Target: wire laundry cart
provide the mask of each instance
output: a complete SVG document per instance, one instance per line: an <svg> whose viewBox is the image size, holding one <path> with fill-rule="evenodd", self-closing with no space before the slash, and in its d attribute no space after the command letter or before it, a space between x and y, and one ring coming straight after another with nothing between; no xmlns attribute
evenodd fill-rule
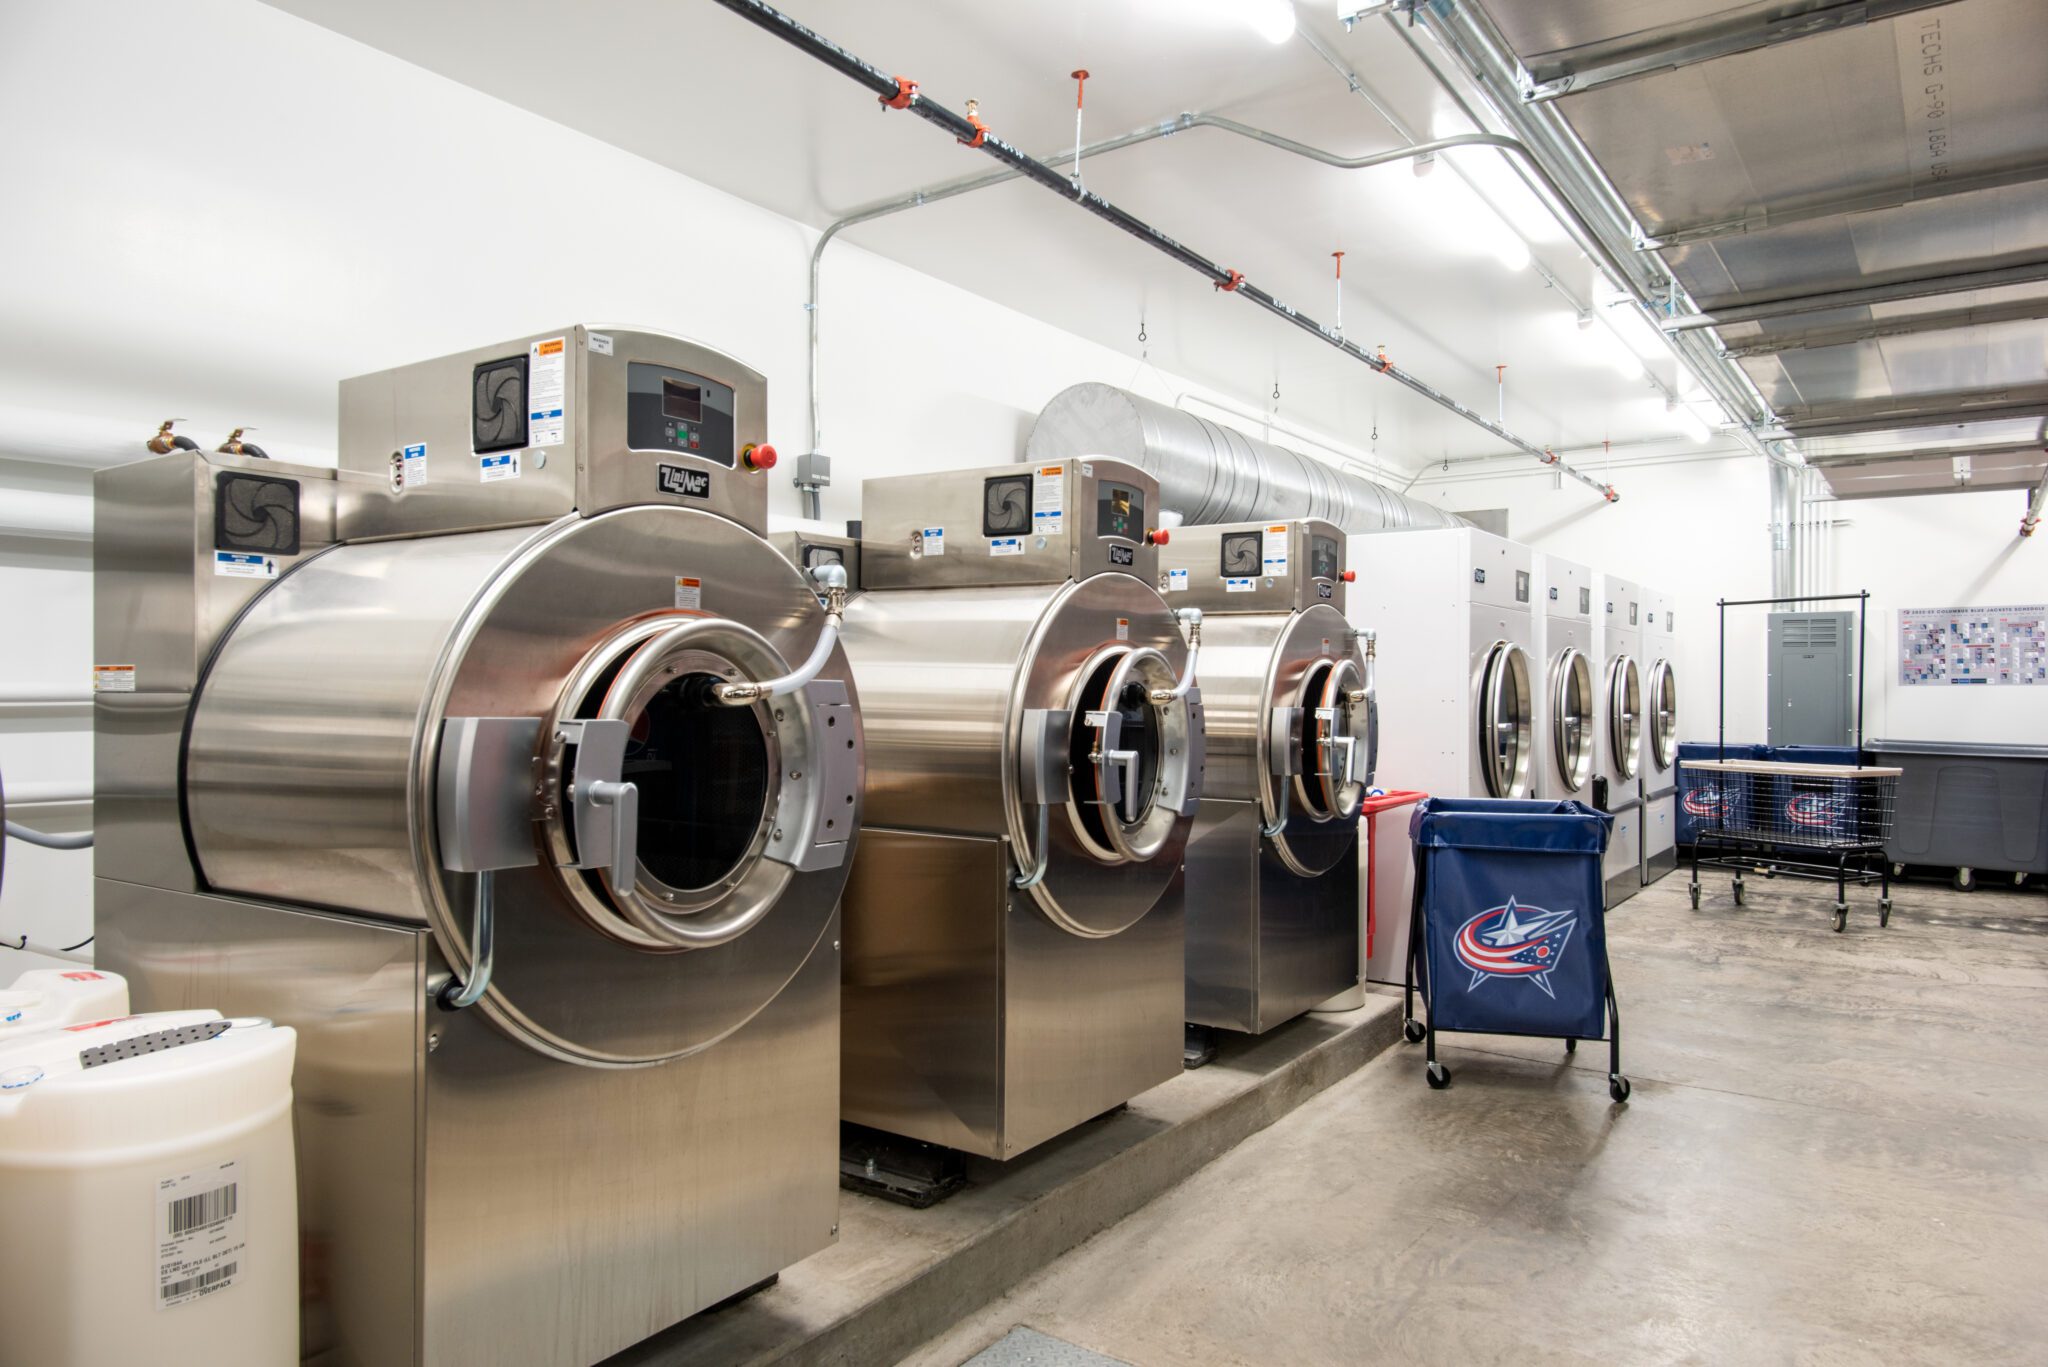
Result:
<svg viewBox="0 0 2048 1367"><path fill-rule="evenodd" d="M1887 925L1892 906L1885 846L1892 836L1901 768L1749 760L1683 760L1679 762L1691 777L1689 803L1696 819L1689 893L1693 908L1700 905L1699 871L1703 867L1732 869L1734 901L1745 904L1745 872L1835 883L1834 930L1847 928L1847 886L1880 885L1879 925Z"/></svg>

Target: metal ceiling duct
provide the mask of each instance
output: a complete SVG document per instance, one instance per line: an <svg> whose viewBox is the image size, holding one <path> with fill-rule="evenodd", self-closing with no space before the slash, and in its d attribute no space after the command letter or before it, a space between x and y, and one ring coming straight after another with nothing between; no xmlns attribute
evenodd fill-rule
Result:
<svg viewBox="0 0 2048 1367"><path fill-rule="evenodd" d="M1159 481L1162 505L1194 525L1315 518L1334 523L1348 533L1466 526L1465 519L1354 474L1108 384L1090 382L1074 385L1053 397L1042 410L1027 442L1025 459L1032 464L1099 456L1137 466Z"/></svg>

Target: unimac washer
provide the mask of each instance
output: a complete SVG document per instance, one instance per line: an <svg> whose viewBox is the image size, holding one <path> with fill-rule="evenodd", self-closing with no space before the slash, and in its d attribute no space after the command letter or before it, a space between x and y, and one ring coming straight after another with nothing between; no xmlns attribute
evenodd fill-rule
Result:
<svg viewBox="0 0 2048 1367"><path fill-rule="evenodd" d="M1156 588L1156 484L1139 470L1109 461L1071 461L868 480L863 492L862 595L848 607L845 647L861 692L869 749L867 825L847 890L842 1111L846 1121L991 1158L1009 1159L1181 1071L1184 942L1178 905L1163 895L1180 867L1202 788L1204 711L1187 673L1189 648Z"/></svg>
<svg viewBox="0 0 2048 1367"><path fill-rule="evenodd" d="M850 674L829 633L835 611L764 539L764 380L726 355L654 332L568 327L343 383L338 473L183 451L101 473L97 482L96 650L133 667L135 690L96 699L101 961L128 976L139 1011L204 1006L295 1026L307 1358L326 1364L592 1364L830 1244L837 1224L838 903L861 818L863 744ZM291 487L249 500L228 529L274 548L221 550L214 509L257 477Z"/></svg>
<svg viewBox="0 0 2048 1367"><path fill-rule="evenodd" d="M1208 726L1207 776L1182 879L1187 920L1187 1021L1257 1035L1358 984L1360 927L1357 839L1360 801L1372 778L1377 729L1369 661L1344 613L1346 535L1327 521L1293 521L1174 528L1159 552L1160 582L1169 604L1203 612L1198 669Z"/></svg>

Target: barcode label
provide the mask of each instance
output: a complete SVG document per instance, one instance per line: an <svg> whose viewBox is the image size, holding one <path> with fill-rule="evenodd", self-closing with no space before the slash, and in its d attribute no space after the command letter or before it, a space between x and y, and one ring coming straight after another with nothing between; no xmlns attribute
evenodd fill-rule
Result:
<svg viewBox="0 0 2048 1367"><path fill-rule="evenodd" d="M158 1309L168 1309L229 1288L239 1279L242 1262L249 1257L246 1204L248 1197L248 1167L244 1159L235 1159L156 1181L155 1270Z"/></svg>
<svg viewBox="0 0 2048 1367"><path fill-rule="evenodd" d="M169 1212L168 1234L174 1237L218 1223L231 1217L236 1213L238 1185L232 1183L211 1191L172 1201Z"/></svg>
<svg viewBox="0 0 2048 1367"><path fill-rule="evenodd" d="M205 1273L163 1286L161 1290L162 1299L167 1300L205 1292L228 1281L238 1270L238 1264L230 1262Z"/></svg>

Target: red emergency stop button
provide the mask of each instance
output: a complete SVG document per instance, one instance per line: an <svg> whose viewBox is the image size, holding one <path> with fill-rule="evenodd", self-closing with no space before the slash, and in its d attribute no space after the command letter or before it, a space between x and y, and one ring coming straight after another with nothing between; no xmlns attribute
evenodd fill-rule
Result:
<svg viewBox="0 0 2048 1367"><path fill-rule="evenodd" d="M1342 582L1349 583L1355 582L1356 578L1356 573L1352 570L1344 570L1340 576Z"/></svg>
<svg viewBox="0 0 2048 1367"><path fill-rule="evenodd" d="M1170 536L1168 530L1164 529L1148 530L1146 538L1148 544L1159 546L1169 544Z"/></svg>
<svg viewBox="0 0 2048 1367"><path fill-rule="evenodd" d="M741 449L741 462L747 470L764 471L772 468L776 465L778 457L775 449L772 445L764 444L749 444Z"/></svg>

